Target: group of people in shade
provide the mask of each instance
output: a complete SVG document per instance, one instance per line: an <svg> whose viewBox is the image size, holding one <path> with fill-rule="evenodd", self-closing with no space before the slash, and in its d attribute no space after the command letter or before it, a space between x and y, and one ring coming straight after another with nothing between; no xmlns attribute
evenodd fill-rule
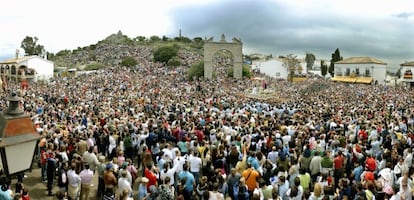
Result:
<svg viewBox="0 0 414 200"><path fill-rule="evenodd" d="M413 187L412 145L414 117L411 102L414 94L408 88L338 83L319 78L312 78L300 83L292 83L267 77L265 87L275 92L269 97L247 95L247 90L257 86L256 81L247 78L239 79L228 78L226 74L219 74L212 80L197 79L190 82L186 74L188 66L172 68L150 61L151 49L145 48L135 53L140 66L133 68L116 66L95 72L74 77L57 77L48 84L31 83L27 89L21 90L19 84L10 82L7 91L18 91L23 100L20 105L32 119L41 137L36 155L47 195L60 199L153 199L212 199L257 199L262 200L315 199L412 199ZM24 178L19 189L14 192L16 200L30 195L30 188L24 185ZM190 53L185 52L189 66L198 59ZM0 104L3 109L7 107L6 97L9 93L3 92ZM6 187L0 194L5 196L9 193Z"/></svg>

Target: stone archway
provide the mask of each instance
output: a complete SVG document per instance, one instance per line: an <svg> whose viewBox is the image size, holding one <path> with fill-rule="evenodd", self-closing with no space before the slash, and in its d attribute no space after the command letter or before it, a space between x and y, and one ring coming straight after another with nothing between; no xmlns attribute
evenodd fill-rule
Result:
<svg viewBox="0 0 414 200"><path fill-rule="evenodd" d="M223 49L231 52L233 56L233 77L239 79L243 78L242 77L242 43L240 39L234 38L233 37L232 42L227 42L225 39L224 33L221 37L221 38L220 42L214 42L212 37L205 42L204 47L204 77L208 79L212 79L213 65L213 55L218 51L223 50Z"/></svg>

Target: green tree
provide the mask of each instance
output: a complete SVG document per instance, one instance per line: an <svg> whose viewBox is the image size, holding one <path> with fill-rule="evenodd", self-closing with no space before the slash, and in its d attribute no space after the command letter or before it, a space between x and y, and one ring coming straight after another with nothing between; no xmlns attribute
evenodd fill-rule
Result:
<svg viewBox="0 0 414 200"><path fill-rule="evenodd" d="M252 71L249 65L247 64L243 64L242 69L242 77L244 77L251 78L252 76ZM229 67L228 69L227 67L227 76L230 77L234 77L233 71L234 73L234 69L233 67Z"/></svg>
<svg viewBox="0 0 414 200"><path fill-rule="evenodd" d="M123 58L121 62L121 66L132 67L132 66L136 66L137 64L137 62L135 58L131 57L128 56L128 57Z"/></svg>
<svg viewBox="0 0 414 200"><path fill-rule="evenodd" d="M36 55L43 56L44 53L46 53L43 45L37 44L38 40L38 38L37 37L33 37L27 36L22 40L20 48L21 47L25 51L25 55Z"/></svg>
<svg viewBox="0 0 414 200"><path fill-rule="evenodd" d="M64 50L62 50L57 53L56 52L56 56L63 56L71 54L71 51L66 49Z"/></svg>
<svg viewBox="0 0 414 200"><path fill-rule="evenodd" d="M310 53L306 53L305 59L307 67L307 71L311 70L313 67L314 63L316 59L314 54Z"/></svg>
<svg viewBox="0 0 414 200"><path fill-rule="evenodd" d="M333 54L332 55L331 61L330 62L330 66L328 70L329 74L330 72L331 77L334 77L334 66L335 62L342 60L344 59L340 56L340 52L338 48L337 48Z"/></svg>
<svg viewBox="0 0 414 200"><path fill-rule="evenodd" d="M182 36L180 37L176 37L175 36L174 41L178 42L191 43L192 42L191 39L187 38L189 37L184 37Z"/></svg>
<svg viewBox="0 0 414 200"><path fill-rule="evenodd" d="M47 59L51 60L54 59L55 55L54 53L48 52L45 54L47 55Z"/></svg>
<svg viewBox="0 0 414 200"><path fill-rule="evenodd" d="M287 66L289 74L288 75L288 80L291 82L293 82L293 79L295 75L295 71L300 67L300 62L297 58L297 56L292 54L288 54L285 58L284 56L286 66Z"/></svg>
<svg viewBox="0 0 414 200"><path fill-rule="evenodd" d="M203 77L204 75L204 62L202 61L195 63L188 69L187 74L189 79L192 80L195 78Z"/></svg>
<svg viewBox="0 0 414 200"><path fill-rule="evenodd" d="M134 38L140 42L144 42L146 39L146 37L144 36L136 36L138 37Z"/></svg>
<svg viewBox="0 0 414 200"><path fill-rule="evenodd" d="M169 45L167 46L162 46L155 50L153 54L154 56L154 60L160 62L164 63L168 63L169 60L175 56L177 56L178 48L177 46L173 46Z"/></svg>
<svg viewBox="0 0 414 200"><path fill-rule="evenodd" d="M323 60L321 60L321 64L320 65L321 69L321 73L323 77L325 77L327 73L328 68L326 62Z"/></svg>
<svg viewBox="0 0 414 200"><path fill-rule="evenodd" d="M156 42L161 41L161 38L158 36L154 35L150 37L150 41L152 42Z"/></svg>
<svg viewBox="0 0 414 200"><path fill-rule="evenodd" d="M168 37L164 35L162 38L162 41L166 42L170 40Z"/></svg>
<svg viewBox="0 0 414 200"><path fill-rule="evenodd" d="M192 39L194 40L193 41L196 43L200 43L204 40L200 37L196 37Z"/></svg>

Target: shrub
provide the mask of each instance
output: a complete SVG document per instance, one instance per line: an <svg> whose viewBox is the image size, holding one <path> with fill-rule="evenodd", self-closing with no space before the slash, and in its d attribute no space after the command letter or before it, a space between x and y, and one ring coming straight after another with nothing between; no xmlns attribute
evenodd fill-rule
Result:
<svg viewBox="0 0 414 200"><path fill-rule="evenodd" d="M196 77L196 78L203 77L204 75L204 62L202 61L199 62L194 64L188 69L187 75L188 73L188 78L191 80Z"/></svg>
<svg viewBox="0 0 414 200"><path fill-rule="evenodd" d="M124 58L123 58L121 62L121 66L132 67L132 66L136 66L137 64L137 62L135 58L131 57L126 57Z"/></svg>
<svg viewBox="0 0 414 200"><path fill-rule="evenodd" d="M169 60L167 64L169 65L167 66L177 66L181 65L181 63L180 59L176 56L173 57Z"/></svg>
<svg viewBox="0 0 414 200"><path fill-rule="evenodd" d="M169 60L175 56L177 56L177 54L179 47L175 45L176 46L172 46L171 45L167 46L162 46L155 50L154 55L154 60L160 62L164 63L168 63Z"/></svg>
<svg viewBox="0 0 414 200"><path fill-rule="evenodd" d="M249 65L243 64L242 69L242 77L244 77L251 78L252 77L252 73ZM227 70L227 76L229 77L233 77L233 68L235 67L229 67Z"/></svg>
<svg viewBox="0 0 414 200"><path fill-rule="evenodd" d="M86 71L98 70L104 68L104 65L100 63L90 63L92 64L88 64L84 69Z"/></svg>

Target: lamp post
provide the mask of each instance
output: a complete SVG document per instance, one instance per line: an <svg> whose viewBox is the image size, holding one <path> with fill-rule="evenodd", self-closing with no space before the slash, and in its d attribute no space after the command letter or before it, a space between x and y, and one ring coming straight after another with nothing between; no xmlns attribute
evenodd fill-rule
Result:
<svg viewBox="0 0 414 200"><path fill-rule="evenodd" d="M1 161L5 175L9 177L13 175L21 173L29 169L31 169L36 145L40 135L38 134L30 117L24 113L24 111L19 107L19 103L22 99L15 94L17 93L12 93L12 95L7 98L9 105L7 109L0 112L0 153Z"/></svg>

